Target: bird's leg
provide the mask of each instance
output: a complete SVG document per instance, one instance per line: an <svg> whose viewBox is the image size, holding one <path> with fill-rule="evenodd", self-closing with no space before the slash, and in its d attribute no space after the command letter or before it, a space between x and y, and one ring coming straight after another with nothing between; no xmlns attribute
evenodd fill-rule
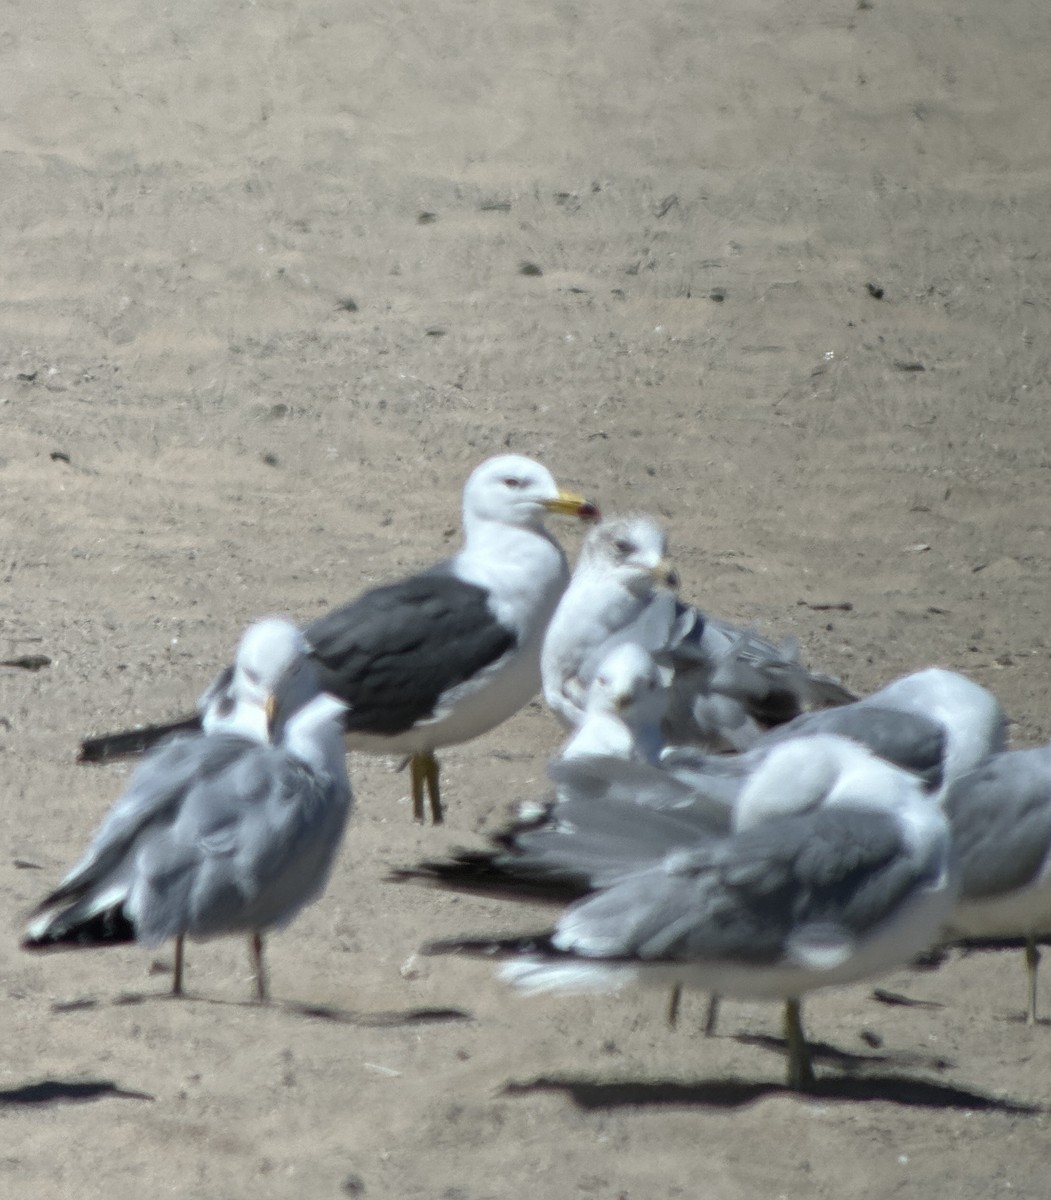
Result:
<svg viewBox="0 0 1051 1200"><path fill-rule="evenodd" d="M177 996L183 995L184 955L184 935L180 934L175 937L173 976L171 994Z"/></svg>
<svg viewBox="0 0 1051 1200"><path fill-rule="evenodd" d="M412 754L409 761L413 810L413 819L420 824L424 822L424 801L425 759L421 755Z"/></svg>
<svg viewBox="0 0 1051 1200"><path fill-rule="evenodd" d="M1037 1024L1037 972L1041 956L1034 937L1031 936L1027 938L1025 950L1025 959L1027 974L1027 1004L1026 1023L1030 1025Z"/></svg>
<svg viewBox="0 0 1051 1200"><path fill-rule="evenodd" d="M667 1023L669 1028L675 1028L677 1024L681 1003L682 993L682 985L678 983L673 985L670 995L667 1011Z"/></svg>
<svg viewBox="0 0 1051 1200"><path fill-rule="evenodd" d="M256 984L256 998L261 1003L265 1003L268 999L268 992L266 970L264 960L264 942L263 935L257 931L250 936L250 956Z"/></svg>
<svg viewBox="0 0 1051 1200"><path fill-rule="evenodd" d="M422 757L424 778L427 788L433 825L443 824L443 814L440 796L439 781L439 764L433 752L428 752ZM420 819L422 820L422 802L421 809Z"/></svg>
<svg viewBox="0 0 1051 1200"><path fill-rule="evenodd" d="M814 1088L815 1080L809 1052L801 1020L801 1005L798 998L786 999L784 1013L784 1027L788 1056L787 1081L789 1088L798 1091L808 1091Z"/></svg>
<svg viewBox="0 0 1051 1200"><path fill-rule="evenodd" d="M704 1036L710 1038L715 1036L719 1012L720 998L716 992L710 996L704 1025Z"/></svg>

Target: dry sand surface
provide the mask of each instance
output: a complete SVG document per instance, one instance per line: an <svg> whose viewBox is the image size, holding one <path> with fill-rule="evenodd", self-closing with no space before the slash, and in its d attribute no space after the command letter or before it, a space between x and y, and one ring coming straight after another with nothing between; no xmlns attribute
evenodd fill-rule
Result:
<svg viewBox="0 0 1051 1200"><path fill-rule="evenodd" d="M78 735L183 712L253 616L281 610L303 619L439 557L456 543L461 482L475 462L506 447L532 455L610 510L647 509L667 522L686 595L715 613L800 639L809 661L862 691L930 662L962 670L1001 695L1021 746L1051 737L1049 657L1051 10L1045 0L539 0L522 6L463 0L263 0L244 3L10 0L0 47L0 490L0 655L50 657L45 669L0 668L4 937L0 1192L17 1197L610 1198L1046 1197L1051 1026L1024 1027L1021 955L978 955L882 982L921 1005L888 1007L863 985L816 998L807 1011L825 1093L807 1100L785 1093L778 1016L773 1006L726 1004L720 1038L701 1039L702 999L689 997L678 1031L663 1025L664 995L518 1000L479 962L412 958L427 937L541 924L550 913L383 883L386 868L478 839L517 801L538 795L560 731L539 705L445 758L446 828L414 828L396 763L351 757L359 805L328 894L270 947L274 1006L253 1007L241 940L189 948L188 1001L166 999L168 950L29 957L15 948L24 913L73 861L127 773L73 765Z"/></svg>

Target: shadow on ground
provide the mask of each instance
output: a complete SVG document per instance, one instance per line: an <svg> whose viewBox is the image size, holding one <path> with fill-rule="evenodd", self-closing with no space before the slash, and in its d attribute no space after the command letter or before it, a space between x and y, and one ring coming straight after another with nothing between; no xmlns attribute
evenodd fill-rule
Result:
<svg viewBox="0 0 1051 1200"><path fill-rule="evenodd" d="M609 1110L627 1107L667 1106L724 1109L741 1108L771 1096L797 1096L801 1099L838 1100L858 1102L886 1102L908 1107L1013 1113L1017 1115L1038 1115L1045 1110L1040 1106L906 1075L889 1074L884 1076L820 1080L808 1093L797 1093L781 1083L727 1079L685 1083L663 1080L600 1081L568 1077L540 1077L532 1081L507 1083L502 1094L516 1096L558 1091L569 1096L578 1107L587 1110Z"/></svg>
<svg viewBox="0 0 1051 1200"><path fill-rule="evenodd" d="M83 1080L79 1081L48 1079L0 1091L0 1107L32 1107L63 1103L84 1103L109 1098L130 1099L148 1101L154 1100L153 1095L133 1090L125 1089L108 1080Z"/></svg>
<svg viewBox="0 0 1051 1200"><path fill-rule="evenodd" d="M262 1003L252 1000L228 1000L214 997L196 996L191 993L176 996L168 992L152 993L122 993L107 1002L91 997L82 997L52 1005L53 1013L72 1013L95 1009L105 1002L117 1007L128 1007L146 1004L184 1004L246 1009L266 1013L279 1013L301 1018L365 1027L394 1027L455 1022L473 1020L472 1013L462 1009L439 1007L423 1007L404 1010L363 1012L339 1008L335 1006L291 1001L273 1001Z"/></svg>

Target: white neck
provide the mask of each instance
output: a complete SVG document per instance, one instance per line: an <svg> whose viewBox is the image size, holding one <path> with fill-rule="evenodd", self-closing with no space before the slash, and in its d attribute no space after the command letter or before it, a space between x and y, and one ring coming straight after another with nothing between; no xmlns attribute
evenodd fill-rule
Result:
<svg viewBox="0 0 1051 1200"><path fill-rule="evenodd" d="M500 522L476 518L467 523L465 544L450 564L459 578L484 588L491 593L491 605L497 618L517 630L522 638L531 637L539 628L545 628L568 582L568 567L564 553L552 535L542 527L510 526Z"/></svg>
<svg viewBox="0 0 1051 1200"><path fill-rule="evenodd" d="M318 773L325 773L349 792L349 783L346 772L343 720L346 705L326 693L322 693L307 703L288 720L281 736L281 745L293 756Z"/></svg>

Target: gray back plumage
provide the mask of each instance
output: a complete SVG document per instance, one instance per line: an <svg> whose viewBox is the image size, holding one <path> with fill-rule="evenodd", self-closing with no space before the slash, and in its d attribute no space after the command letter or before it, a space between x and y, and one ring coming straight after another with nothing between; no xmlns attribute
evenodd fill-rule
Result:
<svg viewBox="0 0 1051 1200"><path fill-rule="evenodd" d="M997 754L950 786L943 805L952 830L961 883L961 900L979 900L1007 894L1031 884L1051 855L1051 746Z"/></svg>
<svg viewBox="0 0 1051 1200"><path fill-rule="evenodd" d="M757 964L774 964L786 955L790 941L809 931L828 941L863 937L889 917L935 864L920 866L905 853L898 824L890 815L843 806L800 817L780 818L724 841L706 843L672 855L659 865L638 873L573 907L559 924L582 953L601 952L602 957L668 961L727 960Z"/></svg>

